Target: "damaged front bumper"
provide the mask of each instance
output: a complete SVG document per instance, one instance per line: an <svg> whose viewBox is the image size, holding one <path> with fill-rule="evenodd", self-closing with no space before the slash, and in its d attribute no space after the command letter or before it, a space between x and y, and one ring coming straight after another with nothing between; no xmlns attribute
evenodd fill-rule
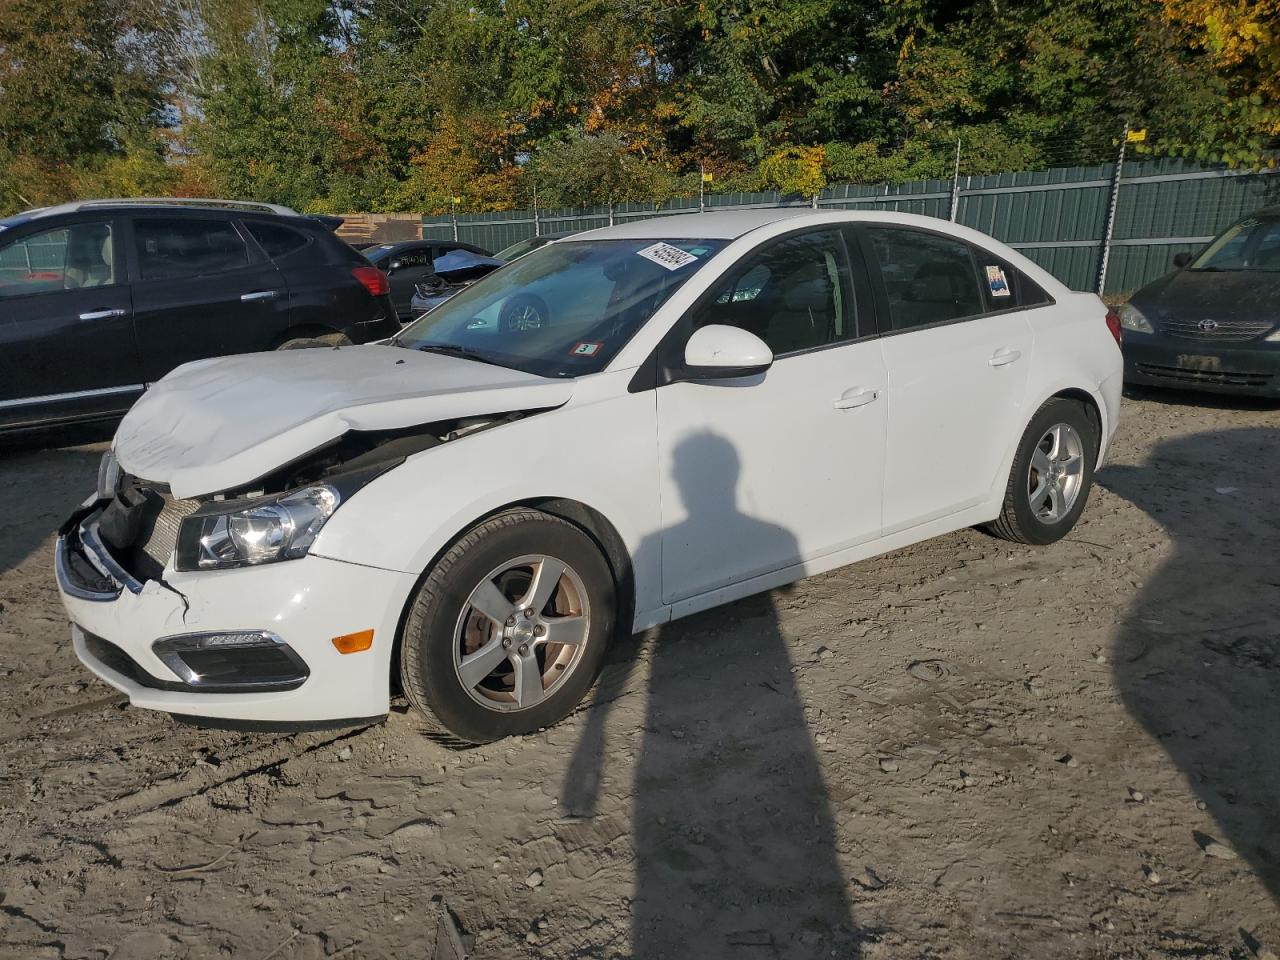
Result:
<svg viewBox="0 0 1280 960"><path fill-rule="evenodd" d="M73 645L80 660L101 679L127 694L132 705L195 718L268 725L310 725L365 721L389 710L390 659L401 613L416 581L412 575L312 556L240 569L177 573L169 566L162 577L141 579L128 571L99 536L98 521L107 501L86 502L60 529L55 551L55 569L60 595L72 624ZM342 655L332 642L333 638L369 630L375 633L370 649Z"/></svg>
<svg viewBox="0 0 1280 960"><path fill-rule="evenodd" d="M1228 394L1268 397L1280 397L1280 344L1257 340L1233 345L1215 342L1211 339L1191 340L1125 330L1123 341L1125 383Z"/></svg>

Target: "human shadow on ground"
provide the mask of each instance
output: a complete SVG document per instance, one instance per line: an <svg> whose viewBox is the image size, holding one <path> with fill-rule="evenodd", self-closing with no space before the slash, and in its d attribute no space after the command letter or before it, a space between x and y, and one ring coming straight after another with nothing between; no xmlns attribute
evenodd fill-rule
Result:
<svg viewBox="0 0 1280 960"><path fill-rule="evenodd" d="M639 959L734 956L752 948L766 948L769 956L809 958L832 954L851 959L860 953L846 882L837 859L837 833L824 781L772 597L764 594L660 628L651 646L646 709L633 788L635 895L632 905L632 956ZM675 451L673 474L688 519L646 540L636 552L637 561L685 547L707 527L742 531L737 541L770 545L769 555L799 558L796 540L787 530L743 515L736 507L740 460L732 444L720 436L701 434L685 439ZM560 794L571 815L592 816L597 812L602 768L609 763L605 726L622 677L599 687ZM634 656L622 670L637 670Z"/></svg>
<svg viewBox="0 0 1280 960"><path fill-rule="evenodd" d="M1099 473L1099 483L1141 508L1169 532L1175 550L1142 589L1119 636L1113 659L1116 684L1129 711L1164 748L1217 822L1221 835L1215 838L1198 833L1187 839L1205 846L1212 838L1224 841L1252 866L1274 899L1280 901L1280 663L1280 486L1275 477L1280 449L1280 429L1254 428L1198 434L1161 443L1144 467L1110 466Z"/></svg>

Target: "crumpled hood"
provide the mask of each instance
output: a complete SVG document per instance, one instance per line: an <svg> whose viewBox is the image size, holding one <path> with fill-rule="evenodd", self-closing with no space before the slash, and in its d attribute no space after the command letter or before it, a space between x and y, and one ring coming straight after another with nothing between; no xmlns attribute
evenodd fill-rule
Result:
<svg viewBox="0 0 1280 960"><path fill-rule="evenodd" d="M559 406L573 393L573 380L547 379L519 371L450 356L382 346L331 349L316 348L243 355L198 361L180 366L149 389L124 418L115 436L114 449L121 466L133 476L168 485L177 499L217 493L249 483L351 431L396 429L443 420Z"/></svg>

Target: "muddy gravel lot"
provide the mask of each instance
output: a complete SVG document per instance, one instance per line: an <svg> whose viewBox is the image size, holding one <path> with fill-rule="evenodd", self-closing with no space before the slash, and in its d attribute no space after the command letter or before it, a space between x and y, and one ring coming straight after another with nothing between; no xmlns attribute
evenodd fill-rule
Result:
<svg viewBox="0 0 1280 960"><path fill-rule="evenodd" d="M403 704L380 726L289 736L201 731L130 707L77 665L50 573L54 527L91 486L101 445L0 453L0 957L454 958L461 944L475 958L1266 958L1280 942L1280 405L1151 394L1127 399L1118 440L1078 529L1052 548L1015 547L969 530L658 629L616 648L592 702L553 730L464 751L425 738Z"/></svg>

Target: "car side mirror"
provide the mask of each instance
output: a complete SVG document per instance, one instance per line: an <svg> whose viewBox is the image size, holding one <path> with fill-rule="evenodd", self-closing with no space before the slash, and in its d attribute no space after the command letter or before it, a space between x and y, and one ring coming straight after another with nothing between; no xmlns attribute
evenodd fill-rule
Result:
<svg viewBox="0 0 1280 960"><path fill-rule="evenodd" d="M404 264L402 260L394 260L389 265L386 272L389 274L402 268Z"/></svg>
<svg viewBox="0 0 1280 960"><path fill-rule="evenodd" d="M684 368L681 379L693 380L738 378L761 374L769 369L774 359L773 353L763 340L746 330L728 325L710 324L695 331L686 344L684 354Z"/></svg>
<svg viewBox="0 0 1280 960"><path fill-rule="evenodd" d="M1173 260L1173 266L1179 269L1187 266L1192 261L1192 254L1185 252L1181 252L1174 255Z"/></svg>

